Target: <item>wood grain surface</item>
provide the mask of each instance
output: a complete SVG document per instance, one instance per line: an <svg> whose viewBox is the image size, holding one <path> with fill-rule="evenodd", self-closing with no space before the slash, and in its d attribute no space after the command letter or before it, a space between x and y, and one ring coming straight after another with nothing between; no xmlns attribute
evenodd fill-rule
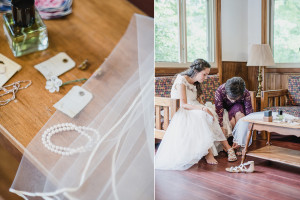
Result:
<svg viewBox="0 0 300 200"><path fill-rule="evenodd" d="M246 157L246 161L255 161L255 169L254 173L229 173L224 170L228 167L240 165L241 156L238 156L238 161L234 162L227 162L227 154L224 152L220 152L216 159L218 161L218 165L211 165L206 163L205 159L201 159L199 162L189 169L184 171L168 170L155 170L155 180L156 184L155 191L155 200L179 200L186 199L191 200L208 199L237 200L235 199L251 200L255 199L259 200L266 199L299 199L300 192L299 188L300 182L300 168L285 164L262 159L250 156ZM296 150L300 150L299 143L295 143L284 141L275 141L274 139L273 144L282 147ZM249 149L252 150L262 147L266 145L264 140L255 140Z"/></svg>
<svg viewBox="0 0 300 200"><path fill-rule="evenodd" d="M2 23L3 25L2 15L0 21L1 25L0 32L0 52L9 58L22 66L22 70L17 73L7 84L22 80L31 80L32 84L29 88L19 91L16 96L16 100L5 106L0 106L0 142L5 143L4 146L8 146L8 140L19 152L23 153L25 148L36 134L54 113L56 109L52 106L65 95L74 85L67 85L61 88L59 93L51 93L45 89L46 80L33 66L54 56L60 52L65 52L75 61L77 66L87 58L91 66L85 71L81 71L76 67L60 76L63 82L81 78L89 78L92 74L103 62L124 34L132 16L134 13L145 14L126 0L103 1L91 0L89 1L74 1L72 14L60 19L44 21L48 29L49 43L48 49L17 58L13 56L3 32ZM77 86L83 83L76 83Z"/></svg>
<svg viewBox="0 0 300 200"><path fill-rule="evenodd" d="M252 123L264 125L268 126L283 127L293 129L298 129L300 130L300 126L299 123L295 123L279 122L280 121L276 122L277 121L270 122L266 122L261 119L243 119L243 121L244 121ZM300 132L299 130L299 135L300 133ZM288 134L287 132L286 134Z"/></svg>
<svg viewBox="0 0 300 200"><path fill-rule="evenodd" d="M249 156L256 157L273 161L283 163L289 164L298 167L300 167L300 151L289 149L271 145L272 146L266 146L255 150L248 153L247 155Z"/></svg>

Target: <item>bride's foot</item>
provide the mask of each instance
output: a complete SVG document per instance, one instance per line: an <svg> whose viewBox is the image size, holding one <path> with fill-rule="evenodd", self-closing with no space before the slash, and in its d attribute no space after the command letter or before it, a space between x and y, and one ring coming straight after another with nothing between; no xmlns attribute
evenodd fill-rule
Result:
<svg viewBox="0 0 300 200"><path fill-rule="evenodd" d="M208 164L212 164L213 165L218 164L218 162L214 157L213 155L209 154L205 156L206 161Z"/></svg>

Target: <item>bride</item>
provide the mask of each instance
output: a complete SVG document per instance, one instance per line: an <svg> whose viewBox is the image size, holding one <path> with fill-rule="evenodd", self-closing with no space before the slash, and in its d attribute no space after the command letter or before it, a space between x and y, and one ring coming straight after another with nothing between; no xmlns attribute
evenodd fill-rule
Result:
<svg viewBox="0 0 300 200"><path fill-rule="evenodd" d="M157 151L155 159L155 168L165 170L186 170L199 161L204 155L208 164L217 164L218 162L214 157L217 153L215 146L216 144L221 143L228 154L228 161L236 161L237 158L233 149L228 143L219 125L217 115L213 109L205 106L201 100L202 93L200 85L207 77L210 71L210 64L202 59L196 59L190 67L189 69L177 75L172 87L171 94L171 98L180 99L181 106L172 119L170 124Z"/></svg>

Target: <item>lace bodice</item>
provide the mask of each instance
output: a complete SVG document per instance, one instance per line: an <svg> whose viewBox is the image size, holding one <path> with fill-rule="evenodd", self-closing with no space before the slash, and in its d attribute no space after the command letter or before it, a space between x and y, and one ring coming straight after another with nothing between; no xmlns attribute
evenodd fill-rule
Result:
<svg viewBox="0 0 300 200"><path fill-rule="evenodd" d="M186 90L187 102L189 104L200 104L197 100L197 90L195 85L191 84L187 81L185 77L179 74L178 74L172 86L171 93L171 98L180 99L180 93L179 91L180 87L178 87L182 84L186 86Z"/></svg>

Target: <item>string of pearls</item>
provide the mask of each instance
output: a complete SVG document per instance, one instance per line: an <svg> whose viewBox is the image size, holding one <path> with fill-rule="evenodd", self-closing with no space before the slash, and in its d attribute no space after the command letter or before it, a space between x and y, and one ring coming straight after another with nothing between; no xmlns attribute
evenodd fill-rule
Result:
<svg viewBox="0 0 300 200"><path fill-rule="evenodd" d="M4 91L4 93L0 94L0 97L2 97L11 93L12 93L12 97L8 99L0 101L0 106L3 106L14 100L16 97L16 93L20 90L28 88L31 84L32 83L31 80L26 80L24 81L18 81L9 85L8 85L1 87L0 86L0 91ZM28 84L23 87L21 87L22 82L23 83L27 83ZM12 89L9 89L10 88Z"/></svg>
<svg viewBox="0 0 300 200"><path fill-rule="evenodd" d="M43 135L42 136L42 142L45 147L52 152L55 153L66 156L73 155L73 154L85 152L91 150L92 148L100 138L98 131L92 128L87 127L83 126L76 126L75 124L69 123L61 123L63 124L58 124L51 127L44 131ZM67 131L74 131L84 136L88 139L88 142L83 146L78 147L74 148L55 145L51 142L51 137L57 133L61 132L65 132ZM85 132L89 132L93 133L96 138L96 139L90 136L92 135L90 135Z"/></svg>

